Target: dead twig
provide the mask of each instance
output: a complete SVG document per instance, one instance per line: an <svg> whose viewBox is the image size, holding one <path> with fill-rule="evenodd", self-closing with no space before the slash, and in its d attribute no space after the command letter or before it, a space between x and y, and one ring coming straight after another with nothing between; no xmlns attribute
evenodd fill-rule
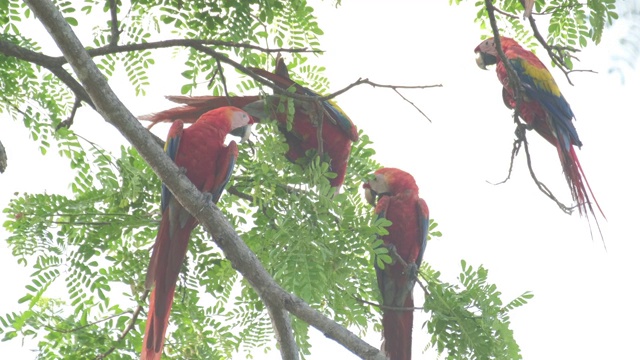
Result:
<svg viewBox="0 0 640 360"><path fill-rule="evenodd" d="M55 130L57 131L61 128L65 128L70 129L71 125L73 124L77 109L82 105L82 100L78 97L76 97L74 104L72 108L70 116L65 120L61 122L57 125Z"/></svg>
<svg viewBox="0 0 640 360"><path fill-rule="evenodd" d="M141 312L144 306L139 305L135 310L127 326L119 336L116 342L122 341L135 326L137 319ZM96 356L95 359L96 360L104 359L113 352L116 348L115 344L105 352ZM149 293L149 290L147 290L143 293L142 298L143 300L146 299Z"/></svg>

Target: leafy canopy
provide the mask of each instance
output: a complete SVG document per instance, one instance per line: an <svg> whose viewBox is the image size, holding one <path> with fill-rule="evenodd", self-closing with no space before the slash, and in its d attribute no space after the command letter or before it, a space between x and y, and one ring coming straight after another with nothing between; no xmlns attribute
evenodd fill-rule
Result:
<svg viewBox="0 0 640 360"><path fill-rule="evenodd" d="M28 27L34 16L22 1L12 0L0 2L0 80L3 92L0 96L0 111L22 122L43 154L53 150L68 160L75 177L67 194L17 194L5 209L8 242L18 262L34 269L20 302L23 310L0 315L0 332L5 340L24 337L37 338L39 359L87 359L111 352L110 358L135 359L141 346L145 315L139 317L132 332L120 339L141 299L146 268L159 221L159 180L133 148L123 146L118 154L104 150L103 145L83 139L65 122L74 111L77 99L87 102L72 76L64 58L44 57L41 46L29 37ZM235 174L218 205L272 276L285 288L345 326L362 334L379 321L378 309L365 302L380 302L372 264L376 260L382 266L392 260L376 237L385 233L388 220L374 220L359 193L362 179L380 166L372 158L376 151L364 132L353 147L343 192L331 200L330 171L326 160L312 153L297 165L285 160L286 142L273 123L265 122L254 131L254 145L242 145ZM242 65L269 68L273 58L270 48L319 50L321 30L307 1L264 0L238 1L135 1L125 4L115 1L56 1L69 24L78 31L91 30L94 59L107 78L123 70L137 95L143 96L151 85L147 73L154 64L154 49L170 46L157 42L168 38L211 41L201 44ZM178 285L165 352L171 358L228 358L239 351L250 358L273 347L271 323L262 301L200 229L194 233ZM424 309L432 314L425 331L416 326L416 336L430 336L432 346L451 359L476 358L519 358L519 349L509 328L509 311L526 303L533 295L526 293L504 306L495 285L487 283L487 269L474 269L463 261L459 286L440 282L439 273L424 263L421 273L427 292ZM558 46L586 46L588 40L599 43L604 25L616 18L613 1L556 1L536 1L535 11L549 16L549 43ZM260 86L195 46L180 45L173 51L186 57L184 64L176 64L184 79L179 89L183 94L204 93L222 96L226 91L255 94ZM290 68L296 79L319 93L326 93L329 83L321 67L308 65L306 52L288 52ZM520 18L499 14L500 25L528 44L533 38ZM293 319L296 339L303 354L311 353L306 323ZM520 14L519 1L503 0L495 4L508 14ZM488 29L484 2L478 1L478 20L482 29ZM431 237L440 237L435 223L431 223ZM65 288L64 297L50 288Z"/></svg>

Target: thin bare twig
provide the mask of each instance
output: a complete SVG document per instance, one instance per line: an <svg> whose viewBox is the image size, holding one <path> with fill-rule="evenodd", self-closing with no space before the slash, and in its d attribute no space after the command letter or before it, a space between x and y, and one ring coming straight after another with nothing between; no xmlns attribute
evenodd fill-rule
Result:
<svg viewBox="0 0 640 360"><path fill-rule="evenodd" d="M356 86L367 84L373 87L389 88L394 90L401 89L424 89L429 88L442 87L442 84L426 85L407 86L393 85L381 84L371 81L367 78L364 79L360 78L359 79L343 88L331 94L326 96L320 97L320 100L328 100L333 98L347 91Z"/></svg>
<svg viewBox="0 0 640 360"><path fill-rule="evenodd" d="M135 326L137 319L143 308L143 306L139 305L134 312L127 326L120 335L116 341L118 342L122 341ZM96 356L95 359L96 360L104 359L113 352L116 348L115 344L105 352ZM150 290L147 290L143 293L142 297L143 301L148 295Z"/></svg>
<svg viewBox="0 0 640 360"><path fill-rule="evenodd" d="M105 226L113 224L112 222L84 222L64 221L52 221L52 224L61 225L72 225L93 226Z"/></svg>
<svg viewBox="0 0 640 360"><path fill-rule="evenodd" d="M253 204L254 200L254 199L252 195L241 192L236 186L230 186L227 188L227 192L240 198L248 201Z"/></svg>
<svg viewBox="0 0 640 360"><path fill-rule="evenodd" d="M417 106L411 101L401 94L397 88L394 88L393 91L397 93L400 97L411 105L423 116L430 122L432 122L430 118Z"/></svg>
<svg viewBox="0 0 640 360"><path fill-rule="evenodd" d="M63 329L52 327L48 325L44 325L44 327L52 331L62 333L72 333L83 329L92 326L109 320L123 315L132 312L129 310L117 314L111 315L102 319L74 328L70 329Z"/></svg>
<svg viewBox="0 0 640 360"><path fill-rule="evenodd" d="M515 158L519 152L522 142L518 137L514 141L512 151L511 153L510 164L507 177L503 180L499 182L495 183L488 181L486 182L493 185L498 185L506 183L510 178L512 173Z"/></svg>
<svg viewBox="0 0 640 360"><path fill-rule="evenodd" d="M531 176L534 181L539 189L543 193L557 204L560 209L567 214L572 214L572 208L568 207L558 200L553 194L550 190L545 184L538 180L533 169L532 164L531 157L529 152L528 143L524 137L524 132L523 135L523 139L524 147L526 155L528 168Z"/></svg>
<svg viewBox="0 0 640 360"><path fill-rule="evenodd" d="M226 97L229 98L229 95L227 87L226 79L224 75L222 66L220 61L216 59L218 70L220 77L221 81L223 85L224 92Z"/></svg>
<svg viewBox="0 0 640 360"><path fill-rule="evenodd" d="M499 8L494 6L493 8L495 12L497 12L505 16L511 18L516 19L520 18L518 16L507 12Z"/></svg>
<svg viewBox="0 0 640 360"><path fill-rule="evenodd" d="M111 37L108 46L112 47L116 47L118 43L120 33L118 24L119 24L117 16L117 0L109 0L109 4L111 20Z"/></svg>
<svg viewBox="0 0 640 360"><path fill-rule="evenodd" d="M82 104L82 100L78 97L76 97L70 116L65 120L61 122L57 125L55 130L57 131L61 128L65 128L69 129L72 124L73 124L75 116L77 110Z"/></svg>

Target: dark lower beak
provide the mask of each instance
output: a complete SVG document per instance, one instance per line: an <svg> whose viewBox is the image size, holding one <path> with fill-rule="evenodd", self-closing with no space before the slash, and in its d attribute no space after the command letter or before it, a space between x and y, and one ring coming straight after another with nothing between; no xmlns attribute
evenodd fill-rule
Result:
<svg viewBox="0 0 640 360"><path fill-rule="evenodd" d="M491 65L495 65L497 62L497 58L493 55L482 52L477 52L476 55L476 62L478 66L482 69L486 70L486 66Z"/></svg>
<svg viewBox="0 0 640 360"><path fill-rule="evenodd" d="M245 141L250 137L251 133L251 125L248 125L235 129L230 132L231 135L240 137L241 138L240 142L244 142Z"/></svg>
<svg viewBox="0 0 640 360"><path fill-rule="evenodd" d="M365 198L368 203L372 206L376 206L377 194L375 191L370 188L365 188Z"/></svg>

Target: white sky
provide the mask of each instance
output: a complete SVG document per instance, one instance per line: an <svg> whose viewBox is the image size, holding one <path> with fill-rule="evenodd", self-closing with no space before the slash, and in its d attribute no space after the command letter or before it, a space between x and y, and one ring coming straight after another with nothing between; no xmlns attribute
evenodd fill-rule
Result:
<svg viewBox="0 0 640 360"><path fill-rule="evenodd" d="M314 62L325 66L335 91L362 77L383 84L405 85L444 84L443 88L402 92L434 120L432 124L390 90L360 86L339 97L338 102L359 128L364 129L375 143L377 158L384 166L398 167L413 174L444 236L429 243L424 259L441 272L444 281L455 282L460 269L460 258L475 266L482 264L490 271L490 279L502 292L505 303L529 289L536 297L527 305L511 313L512 326L525 359L619 359L637 356L635 343L640 336L640 315L636 310L638 269L636 265L640 246L635 224L640 197L636 139L639 127L635 107L640 88L637 71L627 71L624 87L617 76L607 75L612 55L624 53L616 47L617 39L606 31L603 45L582 51L579 67L596 70L600 74L574 73L572 88L559 71L551 70L577 117L576 127L585 146L577 152L592 188L609 221L600 221L607 244L606 252L598 238L591 239L586 219L564 214L536 188L528 173L523 153L517 159L511 181L498 187L486 182L503 180L508 167L514 128L510 112L503 105L495 71L482 71L476 66L473 51L481 35L471 6L447 6L447 2L346 0L336 11L329 2L316 4L321 28L326 32L320 42L327 53ZM69 166L56 155L41 157L22 125L3 118L0 138L8 151L8 170L0 176L0 204L3 208L16 191L65 193L71 176L60 170ZM136 98L128 83L113 81L112 86L135 115L167 107L162 95L178 93L182 83L177 72L173 78L165 71L154 73L147 98ZM571 197L554 148L533 133L528 133L536 174L567 204ZM16 300L24 295L29 270L19 266L4 243L0 247L0 265L6 275L5 291L0 300L0 314L21 309ZM78 115L74 130L92 140L115 139L107 148L117 150L122 139L86 107ZM357 358L318 333L309 359L320 359L334 353L342 359ZM417 314L414 326L414 358L433 359L433 353L421 354L429 335L420 328L426 316ZM32 359L35 343L0 343L0 354L12 353L11 359ZM379 347L380 334L370 332L365 340ZM157 56L158 62L170 65L174 58ZM545 64L550 64L547 54L537 52ZM0 229L1 240L8 235Z"/></svg>

